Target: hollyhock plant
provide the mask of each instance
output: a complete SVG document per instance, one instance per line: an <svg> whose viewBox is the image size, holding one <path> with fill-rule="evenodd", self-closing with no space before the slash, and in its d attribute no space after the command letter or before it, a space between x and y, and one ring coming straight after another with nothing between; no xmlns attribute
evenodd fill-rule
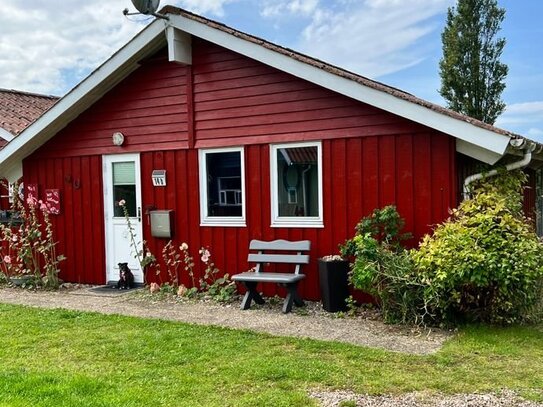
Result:
<svg viewBox="0 0 543 407"><path fill-rule="evenodd" d="M60 270L58 264L66 258L62 255L57 254L56 249L57 243L54 238L52 225L49 215L47 204L30 193L24 201L18 194L12 194L10 212L16 215L17 223L0 224L0 239L6 243L0 247L1 271L8 277L27 275L33 276L34 284L41 285L48 288L57 288L60 283L58 276ZM18 191L18 187L14 186L11 190Z"/></svg>

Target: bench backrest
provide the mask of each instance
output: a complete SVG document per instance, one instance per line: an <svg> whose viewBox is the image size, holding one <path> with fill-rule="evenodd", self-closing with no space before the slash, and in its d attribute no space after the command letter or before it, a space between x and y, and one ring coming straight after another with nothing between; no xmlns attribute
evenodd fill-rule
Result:
<svg viewBox="0 0 543 407"><path fill-rule="evenodd" d="M303 264L309 264L309 255L302 253L309 251L311 243L309 240L299 241L276 240L272 241L251 240L249 250L258 251L257 253L249 253L248 257L248 261L257 264L255 272L260 272L262 265L266 263L275 264L295 264L295 274L299 274Z"/></svg>

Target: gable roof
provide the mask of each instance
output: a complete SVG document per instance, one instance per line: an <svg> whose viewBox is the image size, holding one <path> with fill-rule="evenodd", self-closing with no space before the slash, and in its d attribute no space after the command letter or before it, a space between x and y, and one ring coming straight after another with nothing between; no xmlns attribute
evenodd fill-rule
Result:
<svg viewBox="0 0 543 407"><path fill-rule="evenodd" d="M457 141L457 151L491 164L499 160L508 150L510 139L522 137L421 99L400 90L275 44L173 6L165 6L160 13L167 15L168 20L156 19L109 59L75 87L55 105L0 151L0 172L17 172L20 176L22 159L33 152L77 116L138 67L138 62L168 43L169 60L187 64L191 64L191 36L195 36L336 92L453 136Z"/></svg>
<svg viewBox="0 0 543 407"><path fill-rule="evenodd" d="M19 134L30 125L52 106L54 105L59 98L55 96L44 95L14 90L4 89L0 89L0 128L4 130L10 134L9 141ZM0 134L2 138L5 134Z"/></svg>

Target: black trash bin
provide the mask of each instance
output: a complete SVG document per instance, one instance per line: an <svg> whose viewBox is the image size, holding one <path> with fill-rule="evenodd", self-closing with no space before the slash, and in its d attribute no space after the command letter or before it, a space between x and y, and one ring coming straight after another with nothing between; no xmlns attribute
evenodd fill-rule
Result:
<svg viewBox="0 0 543 407"><path fill-rule="evenodd" d="M347 307L346 300L349 296L348 281L349 265L349 261L345 260L334 260L328 261L321 259L318 260L319 268L319 274L321 298L324 310L331 312L347 311Z"/></svg>

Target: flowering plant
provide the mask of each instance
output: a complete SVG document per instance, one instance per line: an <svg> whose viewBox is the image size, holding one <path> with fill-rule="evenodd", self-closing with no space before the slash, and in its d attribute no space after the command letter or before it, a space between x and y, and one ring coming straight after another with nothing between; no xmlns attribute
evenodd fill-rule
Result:
<svg viewBox="0 0 543 407"><path fill-rule="evenodd" d="M228 272L221 277L218 277L220 270L215 265L211 258L211 254L208 248L203 247L198 251L201 256L201 260L206 266L204 273L204 277L200 279L200 289L207 292L214 300L221 302L227 302L231 300L236 291L236 287L234 282L230 280Z"/></svg>
<svg viewBox="0 0 543 407"><path fill-rule="evenodd" d="M340 255L334 254L336 255L329 255L323 256L319 259L326 262L339 261L344 261L345 259Z"/></svg>
<svg viewBox="0 0 543 407"><path fill-rule="evenodd" d="M7 278L24 275L34 277L34 283L50 288L56 288L60 283L58 276L60 270L58 264L66 258L56 253L56 246L58 242L54 240L52 223L49 216L50 208L48 204L30 195L26 198L26 206L16 193L12 195L11 211L18 214L21 221L19 226L0 224L0 235L4 244L0 246L0 270ZM12 190L18 191L17 187Z"/></svg>

